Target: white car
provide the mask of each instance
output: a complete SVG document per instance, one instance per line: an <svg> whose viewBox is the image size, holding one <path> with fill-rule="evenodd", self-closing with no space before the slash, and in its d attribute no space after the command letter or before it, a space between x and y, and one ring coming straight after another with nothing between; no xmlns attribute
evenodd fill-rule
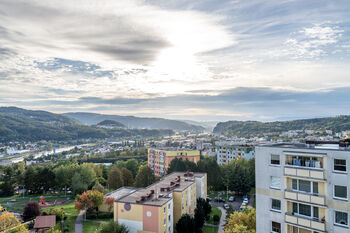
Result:
<svg viewBox="0 0 350 233"><path fill-rule="evenodd" d="M247 197L246 196L243 200L244 203L248 204L248 202L249 202Z"/></svg>
<svg viewBox="0 0 350 233"><path fill-rule="evenodd" d="M235 200L234 196L230 196L229 199L230 202L233 202Z"/></svg>
<svg viewBox="0 0 350 233"><path fill-rule="evenodd" d="M229 209L229 205L228 204L224 204L224 208L227 209Z"/></svg>

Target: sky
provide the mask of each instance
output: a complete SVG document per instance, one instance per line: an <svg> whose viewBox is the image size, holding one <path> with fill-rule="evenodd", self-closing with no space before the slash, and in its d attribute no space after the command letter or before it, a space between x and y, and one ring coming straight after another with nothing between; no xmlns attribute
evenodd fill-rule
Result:
<svg viewBox="0 0 350 233"><path fill-rule="evenodd" d="M30 109L39 109L58 113L69 112L86 112L207 121L248 120L271 121L343 115L350 114L350 1L346 0L198 0L117 0L69 0L0 0L0 106L14 106Z"/></svg>

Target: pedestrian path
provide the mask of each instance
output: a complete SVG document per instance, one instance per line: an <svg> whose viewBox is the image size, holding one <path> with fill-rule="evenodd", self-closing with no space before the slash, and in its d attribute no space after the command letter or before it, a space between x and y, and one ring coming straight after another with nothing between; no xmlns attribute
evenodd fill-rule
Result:
<svg viewBox="0 0 350 233"><path fill-rule="evenodd" d="M226 210L224 208L220 207L217 207L221 210L222 216L221 214L220 222L219 226L218 233L224 233L224 227L226 223Z"/></svg>
<svg viewBox="0 0 350 233"><path fill-rule="evenodd" d="M75 226L75 233L83 233L83 222L85 211L86 210L81 210L76 219Z"/></svg>

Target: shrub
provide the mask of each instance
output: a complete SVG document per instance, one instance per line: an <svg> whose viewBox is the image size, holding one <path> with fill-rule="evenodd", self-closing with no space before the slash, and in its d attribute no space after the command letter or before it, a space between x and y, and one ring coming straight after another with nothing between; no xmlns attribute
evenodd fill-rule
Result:
<svg viewBox="0 0 350 233"><path fill-rule="evenodd" d="M28 202L24 207L23 216L23 220L26 221L34 219L36 216L40 216L41 212L40 206L39 206L38 202Z"/></svg>
<svg viewBox="0 0 350 233"><path fill-rule="evenodd" d="M98 230L98 233L129 233L129 230L124 225L120 225L117 223L113 221L109 221L101 224Z"/></svg>
<svg viewBox="0 0 350 233"><path fill-rule="evenodd" d="M53 208L55 209L51 209L45 210L43 211L42 215L55 215L56 217L56 221L61 221L64 217L65 215L63 214L65 214L63 209L57 208Z"/></svg>
<svg viewBox="0 0 350 233"><path fill-rule="evenodd" d="M220 217L217 215L215 215L214 214L213 219L214 224L218 224L220 220Z"/></svg>

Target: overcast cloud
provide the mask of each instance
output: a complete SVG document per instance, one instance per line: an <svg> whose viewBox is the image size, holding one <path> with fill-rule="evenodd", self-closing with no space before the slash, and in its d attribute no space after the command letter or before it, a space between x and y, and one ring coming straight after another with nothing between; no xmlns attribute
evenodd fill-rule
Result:
<svg viewBox="0 0 350 233"><path fill-rule="evenodd" d="M84 111L114 114L164 117L176 119L211 120L249 119L264 120L288 119L349 114L350 82L350 2L346 0L333 1L319 0L273 0L269 1L257 0L246 1L242 0L222 1L213 0L197 1L178 0L160 1L123 0L77 1L59 0L1 0L0 5L0 105L46 110L55 112Z"/></svg>

